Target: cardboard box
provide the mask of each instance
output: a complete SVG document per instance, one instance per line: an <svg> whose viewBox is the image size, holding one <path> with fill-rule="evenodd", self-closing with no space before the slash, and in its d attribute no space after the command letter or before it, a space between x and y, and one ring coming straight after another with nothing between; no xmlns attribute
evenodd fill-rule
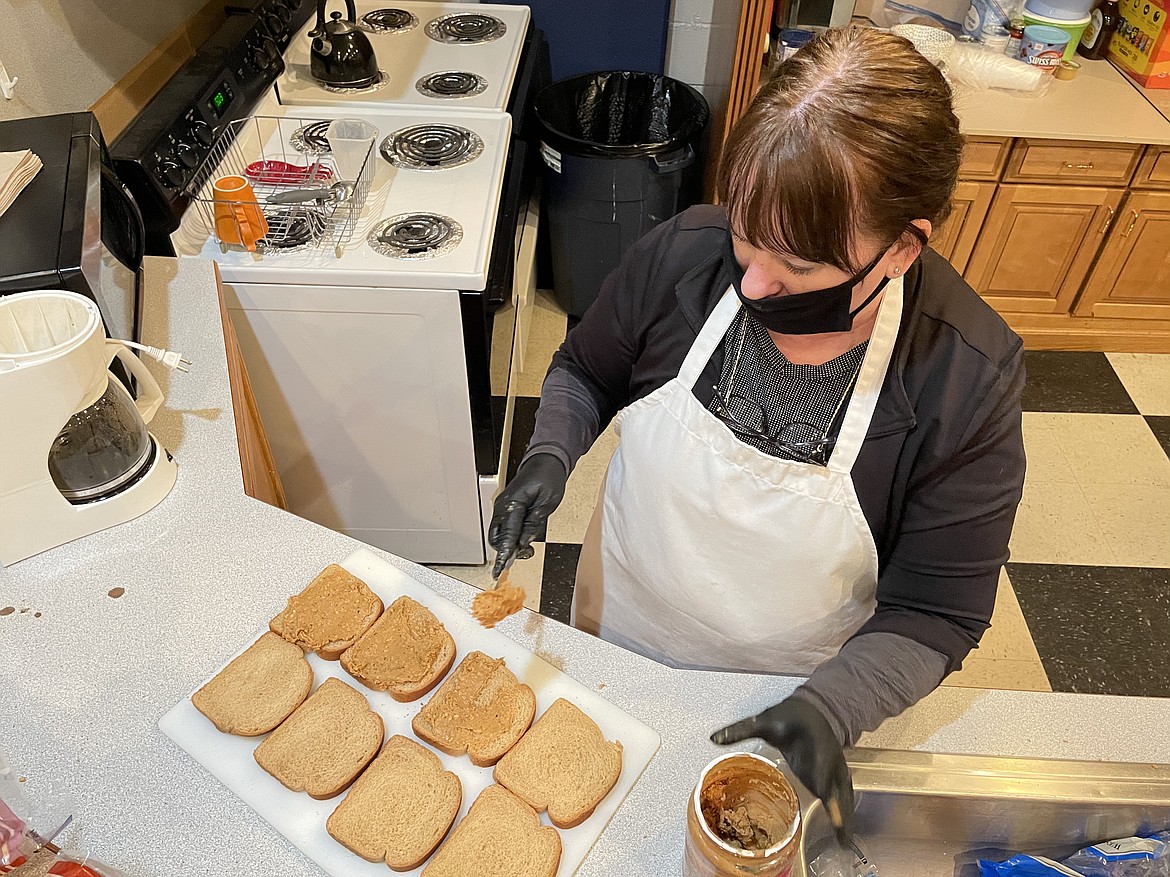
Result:
<svg viewBox="0 0 1170 877"><path fill-rule="evenodd" d="M1170 0L1119 0L1121 21L1110 45L1109 56L1122 70L1145 88L1170 88L1170 25Z"/></svg>

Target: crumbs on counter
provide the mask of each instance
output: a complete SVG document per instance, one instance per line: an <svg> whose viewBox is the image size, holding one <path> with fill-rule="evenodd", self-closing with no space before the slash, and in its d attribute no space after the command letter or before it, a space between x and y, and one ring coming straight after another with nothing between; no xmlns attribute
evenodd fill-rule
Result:
<svg viewBox="0 0 1170 877"><path fill-rule="evenodd" d="M125 589L122 587L116 587L108 591L108 596L115 599L119 598L125 594Z"/></svg>
<svg viewBox="0 0 1170 877"><path fill-rule="evenodd" d="M34 618L41 618L43 614L42 612L38 611L34 613Z"/></svg>
<svg viewBox="0 0 1170 877"><path fill-rule="evenodd" d="M600 690L604 690L607 686L607 684L603 682L599 682L596 686L597 690L602 691Z"/></svg>

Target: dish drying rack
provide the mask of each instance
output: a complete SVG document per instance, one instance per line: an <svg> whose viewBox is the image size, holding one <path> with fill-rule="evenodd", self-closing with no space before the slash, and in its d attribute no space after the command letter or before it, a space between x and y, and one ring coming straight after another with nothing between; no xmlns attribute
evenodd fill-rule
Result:
<svg viewBox="0 0 1170 877"><path fill-rule="evenodd" d="M370 143L351 193L332 202L328 200L285 204L268 203L268 197L284 192L319 187L325 189L344 179L324 138L303 138L304 129L315 125L323 132L331 120L289 117L255 116L229 123L194 174L185 191L196 208L207 233L218 242L222 251L243 248L239 243L221 240L217 229L216 204L256 208L256 202L215 201L214 182L223 176L240 176L249 181L268 226L268 232L255 243L259 254L312 250L327 252L331 247L338 258L352 236L375 175L373 156L376 143ZM294 172L266 171L249 173L260 162L278 162L302 168Z"/></svg>

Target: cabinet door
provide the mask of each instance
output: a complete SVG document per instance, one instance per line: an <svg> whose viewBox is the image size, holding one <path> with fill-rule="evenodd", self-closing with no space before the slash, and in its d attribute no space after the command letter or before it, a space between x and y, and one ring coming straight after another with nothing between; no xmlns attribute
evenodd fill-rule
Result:
<svg viewBox="0 0 1170 877"><path fill-rule="evenodd" d="M1170 193L1154 192L1132 192L1118 216L1095 267L1074 312L1080 316L1170 320Z"/></svg>
<svg viewBox="0 0 1170 877"><path fill-rule="evenodd" d="M1149 146L1138 168L1132 184L1132 188L1155 189L1170 189L1170 147L1164 146Z"/></svg>
<svg viewBox="0 0 1170 877"><path fill-rule="evenodd" d="M952 213L931 237L931 246L952 264L960 274L964 271L989 209L996 189L996 183L958 182L952 202Z"/></svg>
<svg viewBox="0 0 1170 877"><path fill-rule="evenodd" d="M1020 185L1000 185L966 271L964 277L1000 313L1068 313L1093 262L1109 222L1125 192L1107 188Z"/></svg>

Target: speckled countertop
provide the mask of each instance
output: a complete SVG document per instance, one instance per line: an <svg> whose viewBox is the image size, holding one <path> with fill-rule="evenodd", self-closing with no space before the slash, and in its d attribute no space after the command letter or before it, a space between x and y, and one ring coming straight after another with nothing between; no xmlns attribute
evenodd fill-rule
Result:
<svg viewBox="0 0 1170 877"><path fill-rule="evenodd" d="M155 722L283 606L285 598L328 563L346 557L359 543L253 500L242 489L213 268L207 261L149 259L146 340L182 351L195 362L190 375L156 374L169 396L151 428L180 462L178 485L160 507L134 521L0 570L0 606L19 610L0 618L0 746L30 783L50 782L71 794L77 818L65 841L121 868L131 877L259 876L320 877L321 871L159 732ZM674 671L526 611L500 625L504 633L552 661L661 733L662 747L581 868L579 875L661 875L680 871L686 798L701 767L718 751L706 738L711 730L785 697L799 682L790 678ZM868 745L956 752L1132 761L1166 761L1165 730L1170 726L1170 701L944 688L864 741ZM451 600L468 606L474 589L436 572L378 552ZM112 588L126 589L117 600L107 595Z"/></svg>

